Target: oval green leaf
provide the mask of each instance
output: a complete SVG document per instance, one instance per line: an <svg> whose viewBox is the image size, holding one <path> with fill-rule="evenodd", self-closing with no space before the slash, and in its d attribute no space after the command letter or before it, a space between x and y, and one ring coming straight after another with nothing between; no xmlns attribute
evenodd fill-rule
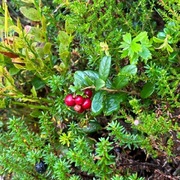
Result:
<svg viewBox="0 0 180 180"><path fill-rule="evenodd" d="M76 86L85 87L93 85L95 82L99 77L98 73L94 72L96 71L87 70L85 71L76 71L74 75L74 85Z"/></svg>
<svg viewBox="0 0 180 180"><path fill-rule="evenodd" d="M101 91L100 91L96 93L93 98L92 103L91 109L94 114L95 115L99 115L102 111L104 106L103 102L104 100L104 96L105 92Z"/></svg>
<svg viewBox="0 0 180 180"><path fill-rule="evenodd" d="M97 79L95 82L95 90L97 91L101 89L101 88L105 86L105 81L101 79Z"/></svg>
<svg viewBox="0 0 180 180"><path fill-rule="evenodd" d="M131 65L124 66L120 71L120 74L123 75L130 76L131 75L135 75L137 73L137 69L136 65L131 64Z"/></svg>
<svg viewBox="0 0 180 180"><path fill-rule="evenodd" d="M97 122L88 122L90 123L86 126L82 128L83 131L88 134L91 133L92 133L96 132L102 128L100 124Z"/></svg>
<svg viewBox="0 0 180 180"><path fill-rule="evenodd" d="M113 87L116 89L120 89L126 86L127 84L128 86L129 81L129 77L128 77L124 75L119 75L118 77L117 75L113 81Z"/></svg>
<svg viewBox="0 0 180 180"><path fill-rule="evenodd" d="M105 102L105 106L104 111L105 115L109 116L110 115L114 112L119 110L120 108L120 103L124 101L125 100L127 95L124 93L119 93L117 94L109 94L106 99Z"/></svg>
<svg viewBox="0 0 180 180"><path fill-rule="evenodd" d="M27 19L34 21L40 21L41 19L41 17L39 13L36 9L32 8L22 7L21 6L20 11Z"/></svg>
<svg viewBox="0 0 180 180"><path fill-rule="evenodd" d="M154 84L150 82L149 82L145 84L140 94L140 95L142 98L146 98L150 96L151 96L155 89L155 84Z"/></svg>
<svg viewBox="0 0 180 180"><path fill-rule="evenodd" d="M103 58L100 63L99 71L99 75L102 80L106 81L109 75L111 64L111 57L110 56L107 56L103 57Z"/></svg>

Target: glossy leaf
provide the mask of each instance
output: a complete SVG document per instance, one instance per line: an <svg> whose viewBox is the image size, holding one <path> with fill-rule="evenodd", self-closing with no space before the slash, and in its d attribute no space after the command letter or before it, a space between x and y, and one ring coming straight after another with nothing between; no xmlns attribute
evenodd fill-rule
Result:
<svg viewBox="0 0 180 180"><path fill-rule="evenodd" d="M112 81L108 79L107 80L105 86L107 88L111 89L112 87Z"/></svg>
<svg viewBox="0 0 180 180"><path fill-rule="evenodd" d="M155 88L155 84L154 84L150 82L149 82L145 84L140 94L142 98L147 98L148 97L154 92Z"/></svg>
<svg viewBox="0 0 180 180"><path fill-rule="evenodd" d="M102 112L104 105L103 103L104 99L104 92L102 91L100 91L96 93L93 98L92 102L91 109L94 114L94 115L98 115Z"/></svg>
<svg viewBox="0 0 180 180"><path fill-rule="evenodd" d="M123 75L130 76L131 75L135 75L137 73L137 69L136 65L132 65L134 64L125 66L120 70L120 74Z"/></svg>
<svg viewBox="0 0 180 180"><path fill-rule="evenodd" d="M106 116L107 114L107 116L112 114L114 112L119 110L120 108L120 103L124 101L126 99L126 95L125 93L122 93L118 94L109 94L106 99L105 101L105 105L104 112Z"/></svg>
<svg viewBox="0 0 180 180"><path fill-rule="evenodd" d="M106 81L109 75L111 64L111 57L110 56L107 56L103 57L103 58L100 63L99 71L99 75L102 80Z"/></svg>
<svg viewBox="0 0 180 180"><path fill-rule="evenodd" d="M101 79L97 79L95 82L95 90L97 91L103 87L105 86L105 81Z"/></svg>
<svg viewBox="0 0 180 180"><path fill-rule="evenodd" d="M113 81L113 85L116 89L120 89L126 86L129 82L129 77L128 77L124 75L118 75L120 76L116 76Z"/></svg>
<svg viewBox="0 0 180 180"><path fill-rule="evenodd" d="M164 39L166 36L165 32L159 32L157 35L158 38L160 39Z"/></svg>
<svg viewBox="0 0 180 180"><path fill-rule="evenodd" d="M77 86L84 87L93 85L95 82L99 77L98 73L94 71L88 70L84 71L76 71L74 75L74 85Z"/></svg>

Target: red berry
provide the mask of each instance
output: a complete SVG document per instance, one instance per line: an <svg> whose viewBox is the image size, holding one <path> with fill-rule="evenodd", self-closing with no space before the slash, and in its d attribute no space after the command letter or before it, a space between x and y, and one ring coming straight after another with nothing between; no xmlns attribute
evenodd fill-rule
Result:
<svg viewBox="0 0 180 180"><path fill-rule="evenodd" d="M84 101L84 99L81 95L77 95L75 98L75 104L80 105L82 105Z"/></svg>
<svg viewBox="0 0 180 180"><path fill-rule="evenodd" d="M73 95L72 94L68 94L65 98L65 100L64 101L67 106L74 106L75 105L75 101Z"/></svg>
<svg viewBox="0 0 180 180"><path fill-rule="evenodd" d="M86 89L85 88L84 93L88 98L91 98L93 93L91 89Z"/></svg>
<svg viewBox="0 0 180 180"><path fill-rule="evenodd" d="M84 101L83 105L82 103L82 108L85 109L90 109L91 107L91 100L89 98L85 98Z"/></svg>
<svg viewBox="0 0 180 180"><path fill-rule="evenodd" d="M85 112L84 111L84 110L81 106L81 105L76 104L74 107L74 110L79 113Z"/></svg>

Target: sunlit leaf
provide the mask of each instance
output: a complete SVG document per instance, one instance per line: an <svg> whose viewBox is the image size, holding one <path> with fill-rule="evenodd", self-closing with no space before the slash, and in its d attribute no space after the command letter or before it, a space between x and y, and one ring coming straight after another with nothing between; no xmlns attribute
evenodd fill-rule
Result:
<svg viewBox="0 0 180 180"><path fill-rule="evenodd" d="M120 74L123 75L129 76L134 75L137 73L137 69L136 65L128 65L126 66L125 66L120 70Z"/></svg>
<svg viewBox="0 0 180 180"><path fill-rule="evenodd" d="M98 73L94 71L88 70L84 71L76 71L74 75L74 85L77 86L82 87L91 86L94 82L95 84L95 82L99 77Z"/></svg>
<svg viewBox="0 0 180 180"><path fill-rule="evenodd" d="M99 74L100 78L104 80L105 82L109 74L111 65L111 57L110 56L106 56L104 57L103 58L100 63L99 70Z"/></svg>
<svg viewBox="0 0 180 180"><path fill-rule="evenodd" d="M38 11L39 10L34 9L36 8L21 7L20 8L20 12L27 18L33 21L40 21L41 19L41 17Z"/></svg>

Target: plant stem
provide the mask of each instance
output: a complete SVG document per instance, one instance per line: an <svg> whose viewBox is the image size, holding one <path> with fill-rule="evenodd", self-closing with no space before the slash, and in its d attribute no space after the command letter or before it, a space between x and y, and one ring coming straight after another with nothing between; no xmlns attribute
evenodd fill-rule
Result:
<svg viewBox="0 0 180 180"><path fill-rule="evenodd" d="M34 109L49 109L49 107L46 107L41 105L37 105L27 104L25 103L12 101L11 103L15 105L17 105L27 107Z"/></svg>
<svg viewBox="0 0 180 180"><path fill-rule="evenodd" d="M99 90L104 90L108 92L115 92L113 93L118 92L120 92L127 93L127 94L140 96L140 94L134 91L129 92L125 90L121 90L117 89L119 90L115 89L111 89L104 87ZM95 86L89 86L87 87L82 89L82 90L89 89L95 89Z"/></svg>
<svg viewBox="0 0 180 180"><path fill-rule="evenodd" d="M14 93L10 94L0 93L0 98L2 96L11 98L20 99L31 102L36 102L41 103L41 101L45 103L54 103L52 102L54 101L43 98L39 97L40 98L36 97L38 98L29 96L21 95L17 95L16 93L12 94Z"/></svg>

